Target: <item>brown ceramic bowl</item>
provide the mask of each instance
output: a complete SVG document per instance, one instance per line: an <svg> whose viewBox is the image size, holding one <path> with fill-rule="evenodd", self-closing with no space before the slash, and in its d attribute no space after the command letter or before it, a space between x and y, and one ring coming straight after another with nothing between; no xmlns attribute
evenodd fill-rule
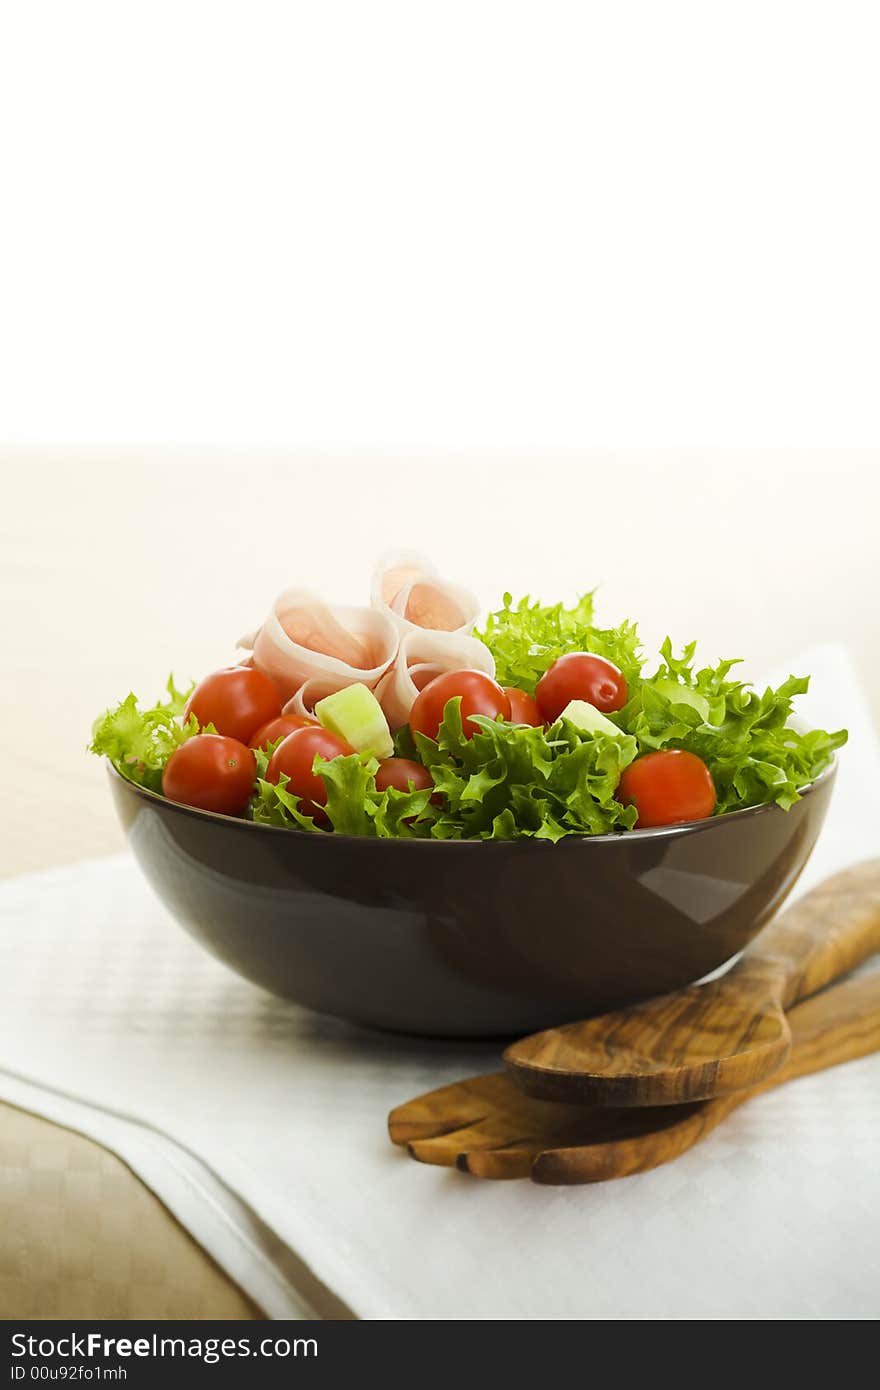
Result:
<svg viewBox="0 0 880 1390"><path fill-rule="evenodd" d="M181 806L131 784L111 769L112 794L136 858L161 900L180 923L220 959L249 980L311 1008L375 1027L434 1036L495 1036L525 1033L685 985L724 964L750 941L781 905L808 860L826 814L836 771L832 765L788 812L767 805L681 826L548 842L384 840L278 829Z"/></svg>

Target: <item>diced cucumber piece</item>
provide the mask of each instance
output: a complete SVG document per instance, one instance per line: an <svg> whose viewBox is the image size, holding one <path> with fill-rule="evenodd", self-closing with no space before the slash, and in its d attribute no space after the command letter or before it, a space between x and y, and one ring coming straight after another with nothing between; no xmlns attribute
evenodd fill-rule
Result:
<svg viewBox="0 0 880 1390"><path fill-rule="evenodd" d="M699 713L704 723L709 722L710 706L708 700L698 692L671 679L662 679L654 683L654 689L673 704L682 704L690 706Z"/></svg>
<svg viewBox="0 0 880 1390"><path fill-rule="evenodd" d="M315 705L314 712L320 724L329 731L344 739L358 752L368 752L379 758L389 757L395 752L390 730L381 706L373 693L366 685L360 683L349 686L322 699Z"/></svg>
<svg viewBox="0 0 880 1390"><path fill-rule="evenodd" d="M589 702L581 700L572 700L562 712L561 718L567 719L578 729L587 733L600 733L611 737L622 738L626 737L625 733Z"/></svg>

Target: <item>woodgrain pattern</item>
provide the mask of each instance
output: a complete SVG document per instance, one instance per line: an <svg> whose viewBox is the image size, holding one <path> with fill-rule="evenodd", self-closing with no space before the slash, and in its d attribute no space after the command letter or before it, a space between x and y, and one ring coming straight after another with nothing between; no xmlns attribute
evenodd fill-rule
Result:
<svg viewBox="0 0 880 1390"><path fill-rule="evenodd" d="M505 1073L486 1075L440 1088L396 1108L389 1116L389 1137L421 1162L457 1168L487 1179L529 1178L542 1184L569 1185L597 1182L642 1172L680 1156L718 1125L730 1112L750 1097L795 1078L880 1050L880 969L873 974L838 984L793 1009L789 1018L792 1046L787 1062L763 1084L710 1100L675 1106L632 1109L591 1107L536 1100L524 1094Z"/></svg>
<svg viewBox="0 0 880 1390"><path fill-rule="evenodd" d="M583 1104L634 1106L668 1105L706 1099L760 1083L785 1062L791 1043L784 1010L855 966L880 947L880 860L870 860L833 876L786 911L745 952L739 964L719 980L695 986L612 1013L538 1033L512 1044L503 1055L509 1074L524 1091L537 1098Z"/></svg>

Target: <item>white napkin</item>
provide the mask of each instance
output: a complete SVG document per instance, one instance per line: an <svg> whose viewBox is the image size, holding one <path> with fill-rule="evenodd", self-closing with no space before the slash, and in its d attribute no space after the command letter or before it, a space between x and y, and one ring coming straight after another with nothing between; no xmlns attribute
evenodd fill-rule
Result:
<svg viewBox="0 0 880 1390"><path fill-rule="evenodd" d="M11 881L0 893L0 1095L91 1133L122 1154L271 1316L320 1314L399 1319L720 1318L870 1318L878 1313L876 1249L880 1200L880 1055L800 1080L747 1104L686 1156L651 1173L591 1188L549 1189L522 1182L496 1184L413 1163L387 1141L385 1122L390 1107L430 1087L498 1064L494 1046L410 1041L360 1030L272 998L239 979L199 949L165 914L127 856ZM851 728L828 823L799 890L838 868L880 850L880 750L849 659L837 648L820 648L795 663L815 676L803 713L812 722Z"/></svg>

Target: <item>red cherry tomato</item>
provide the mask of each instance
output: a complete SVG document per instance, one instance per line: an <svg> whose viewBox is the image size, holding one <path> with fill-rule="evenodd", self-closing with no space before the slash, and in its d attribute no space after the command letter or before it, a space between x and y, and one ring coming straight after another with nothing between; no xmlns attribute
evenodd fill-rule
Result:
<svg viewBox="0 0 880 1390"><path fill-rule="evenodd" d="M251 795L256 775L256 763L253 752L238 740L221 735L199 734L190 738L176 749L165 766L162 781L163 794L170 800L202 809L237 816L244 810Z"/></svg>
<svg viewBox="0 0 880 1390"><path fill-rule="evenodd" d="M238 666L215 671L199 682L189 699L185 711L185 718L194 712L201 728L213 724L219 734L228 736L246 743L257 729L281 713L281 701L277 688L268 676L255 668Z"/></svg>
<svg viewBox="0 0 880 1390"><path fill-rule="evenodd" d="M311 717L294 715L279 715L261 726L249 739L249 747L254 748L266 749L270 743L274 743L300 728L317 726L317 721Z"/></svg>
<svg viewBox="0 0 880 1390"><path fill-rule="evenodd" d="M504 692L508 697L510 705L510 719L512 723L541 727L544 722L534 698L517 687L504 687Z"/></svg>
<svg viewBox="0 0 880 1390"><path fill-rule="evenodd" d="M348 755L355 752L347 742L318 725L297 729L287 736L275 750L269 761L265 779L272 783L278 783L282 774L288 776L287 790L301 799L303 814L312 815L326 804L327 794L323 779L311 771L315 757L320 756L328 760L340 755Z"/></svg>
<svg viewBox="0 0 880 1390"><path fill-rule="evenodd" d="M626 679L614 664L602 657L587 653L574 652L564 655L557 659L537 683L535 694L538 707L546 722L551 723L557 719L571 700L585 700L604 713L621 709L626 703L628 696Z"/></svg>
<svg viewBox="0 0 880 1390"><path fill-rule="evenodd" d="M426 789L433 786L433 779L427 768L413 760L397 757L391 757L380 761L375 780L377 791L382 792L391 787L403 792ZM442 804L443 797L438 793L430 798L431 803L437 805ZM407 817L407 821L412 822L416 817Z"/></svg>
<svg viewBox="0 0 880 1390"><path fill-rule="evenodd" d="M617 788L616 799L624 804L633 803L638 809L637 829L698 820L709 817L715 808L716 794L712 776L706 764L697 756L685 750L662 750L643 755L624 770Z"/></svg>
<svg viewBox="0 0 880 1390"><path fill-rule="evenodd" d="M382 792L391 787L403 792L426 789L433 786L433 779L428 769L416 761L400 757L390 757L380 761L375 780L377 791Z"/></svg>
<svg viewBox="0 0 880 1390"><path fill-rule="evenodd" d="M409 723L411 730L436 739L447 702L457 696L461 696L461 715L465 738L479 732L479 727L471 722L470 715L484 715L493 719L500 715L505 719L510 719L510 702L504 691L491 677L477 670L465 669L442 674L427 684L420 692L410 711Z"/></svg>

